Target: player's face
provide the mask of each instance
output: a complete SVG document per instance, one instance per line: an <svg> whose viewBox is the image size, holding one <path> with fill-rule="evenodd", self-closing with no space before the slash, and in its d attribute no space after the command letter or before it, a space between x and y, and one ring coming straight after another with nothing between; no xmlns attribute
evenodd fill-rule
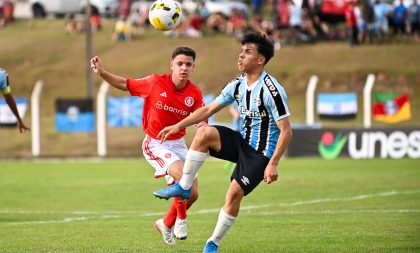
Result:
<svg viewBox="0 0 420 253"><path fill-rule="evenodd" d="M187 81L195 66L193 58L191 56L181 55L177 55L171 62L171 66L172 74L174 81L178 81L182 82Z"/></svg>
<svg viewBox="0 0 420 253"><path fill-rule="evenodd" d="M241 51L239 55L238 62L238 67L241 72L246 73L252 72L254 70L260 65L264 63L264 57L260 54L258 52L255 44L246 44L242 46Z"/></svg>

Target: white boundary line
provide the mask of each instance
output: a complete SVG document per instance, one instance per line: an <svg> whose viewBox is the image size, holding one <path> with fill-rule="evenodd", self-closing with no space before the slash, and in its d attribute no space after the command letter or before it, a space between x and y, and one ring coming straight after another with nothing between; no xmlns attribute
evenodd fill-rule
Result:
<svg viewBox="0 0 420 253"><path fill-rule="evenodd" d="M60 212L39 211L9 210L5 209L0 211L0 213L7 214L61 214L84 215L97 215L99 216L87 217L69 217L57 220L32 221L12 222L1 222L0 224L37 224L60 223L94 220L113 219L132 217L164 216L164 212L148 213L143 213L136 211L112 211L102 212L82 211ZM269 204L265 205L245 206L241 207L241 211L248 210L248 211L257 209L273 207L290 207L304 205L308 205L331 202L339 202L363 200L369 198L394 196L401 195L416 194L420 193L420 190L412 190L408 191L395 191L383 192L372 194L359 195L351 197L333 198L326 198L303 201L299 201L288 203ZM332 210L310 211L294 211L256 212L255 214L267 215L278 214L328 214L351 213L415 213L420 212L418 209L390 209L366 210L360 209L362 210ZM219 212L220 208L216 208L212 209L206 209L190 212L191 215L200 214L215 213Z"/></svg>

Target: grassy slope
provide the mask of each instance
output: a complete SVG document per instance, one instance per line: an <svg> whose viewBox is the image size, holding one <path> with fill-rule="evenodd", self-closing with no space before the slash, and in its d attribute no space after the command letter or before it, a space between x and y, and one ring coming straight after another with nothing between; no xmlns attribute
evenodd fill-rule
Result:
<svg viewBox="0 0 420 253"><path fill-rule="evenodd" d="M189 236L187 241L178 241L174 247L165 246L152 226L153 222L160 217L170 203L153 197L151 192L163 186L163 181L153 179L151 167L143 160L110 160L101 162L0 162L0 252L201 252L204 243L211 233L217 218L217 211L223 204L225 193L229 183L229 172L223 169L223 163L219 161L206 161L200 173L200 200L190 209L189 224ZM271 253L284 252L418 252L420 248L420 228L419 197L420 191L418 162L414 160L380 160L358 161L347 159L328 161L317 159L285 159L280 168L280 181L270 185L262 184L242 202L242 210L238 220L223 242L220 252L246 253L267 252Z"/></svg>
<svg viewBox="0 0 420 253"><path fill-rule="evenodd" d="M29 96L37 79L42 79L45 84L42 105L42 154L46 156L53 155L92 155L96 153L96 136L85 134L59 134L54 131L54 102L57 97L83 97L87 94L86 81L85 37L81 36L69 36L64 33L63 20L36 20L34 21L21 21L0 31L0 65L7 69L10 75L13 91L16 96ZM267 66L267 70L284 84L288 93L293 122L304 122L304 94L310 75L315 74L320 76L319 91L356 91L360 93L368 73L378 74L375 90L409 91L412 97L413 119L405 124L418 124L420 120L419 116L420 100L418 95L420 84L420 75L418 64L420 57L420 46L416 44L391 44L350 48L343 42L300 46L295 48L287 47L280 50ZM225 83L237 75L236 61L239 50L239 44L231 38L223 35L209 35L202 39L170 39L155 31L148 32L127 43L115 43L110 40L113 24L112 20L104 20L105 30L94 35L94 52L103 58L106 68L114 73L130 77L139 77L153 72L162 73L169 71L169 57L173 48L180 45L192 46L198 53L197 66L192 78L195 83L200 84L205 92L218 93ZM109 133L109 151L111 155L133 155L137 153L137 147L142 134L140 129L111 129ZM0 138L9 140L0 143L0 150L8 150L0 156L30 156L30 137L18 135L15 129L1 129ZM341 123L323 122L324 125L348 125L361 126L361 112L355 121ZM217 119L226 122L230 121L226 110ZM110 95L123 95L122 92L112 90ZM100 80L95 78L95 91L99 86ZM30 125L30 112L24 120Z"/></svg>

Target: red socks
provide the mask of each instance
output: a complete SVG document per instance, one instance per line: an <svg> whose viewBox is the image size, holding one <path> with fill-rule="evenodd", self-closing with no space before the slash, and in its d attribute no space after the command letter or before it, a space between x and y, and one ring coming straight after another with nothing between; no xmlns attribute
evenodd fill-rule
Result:
<svg viewBox="0 0 420 253"><path fill-rule="evenodd" d="M169 210L165 216L164 216L163 220L166 227L171 228L175 223L177 217L180 219L186 219L187 216L186 211L187 210L186 205L186 200L183 200L178 197L175 197L173 202Z"/></svg>

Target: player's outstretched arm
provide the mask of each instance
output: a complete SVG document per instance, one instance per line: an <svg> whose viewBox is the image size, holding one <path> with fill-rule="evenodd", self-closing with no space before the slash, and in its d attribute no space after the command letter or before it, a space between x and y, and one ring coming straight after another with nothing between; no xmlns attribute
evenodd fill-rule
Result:
<svg viewBox="0 0 420 253"><path fill-rule="evenodd" d="M20 116L17 108L16 103L11 93L7 93L9 94L4 95L6 101L9 107L15 116L17 120L17 125L20 132L21 133L23 133L30 130L23 122Z"/></svg>
<svg viewBox="0 0 420 253"><path fill-rule="evenodd" d="M188 116L181 121L174 125L166 127L160 131L157 137L161 139L161 142L163 142L170 136L179 132L180 130L192 125L196 124L206 119L218 111L221 110L224 106L215 101L214 101L208 105L205 106L198 109Z"/></svg>
<svg viewBox="0 0 420 253"><path fill-rule="evenodd" d="M276 122L276 123L280 130L281 131L278 140L275 151L268 164L264 172L264 181L268 184L272 183L278 179L278 173L277 168L280 160L292 138L292 131L289 119L289 117L286 117Z"/></svg>
<svg viewBox="0 0 420 253"><path fill-rule="evenodd" d="M120 76L115 75L106 71L103 67L101 59L97 56L94 56L90 61L93 72L98 75L104 80L116 88L126 91L128 90L126 84L127 79Z"/></svg>

